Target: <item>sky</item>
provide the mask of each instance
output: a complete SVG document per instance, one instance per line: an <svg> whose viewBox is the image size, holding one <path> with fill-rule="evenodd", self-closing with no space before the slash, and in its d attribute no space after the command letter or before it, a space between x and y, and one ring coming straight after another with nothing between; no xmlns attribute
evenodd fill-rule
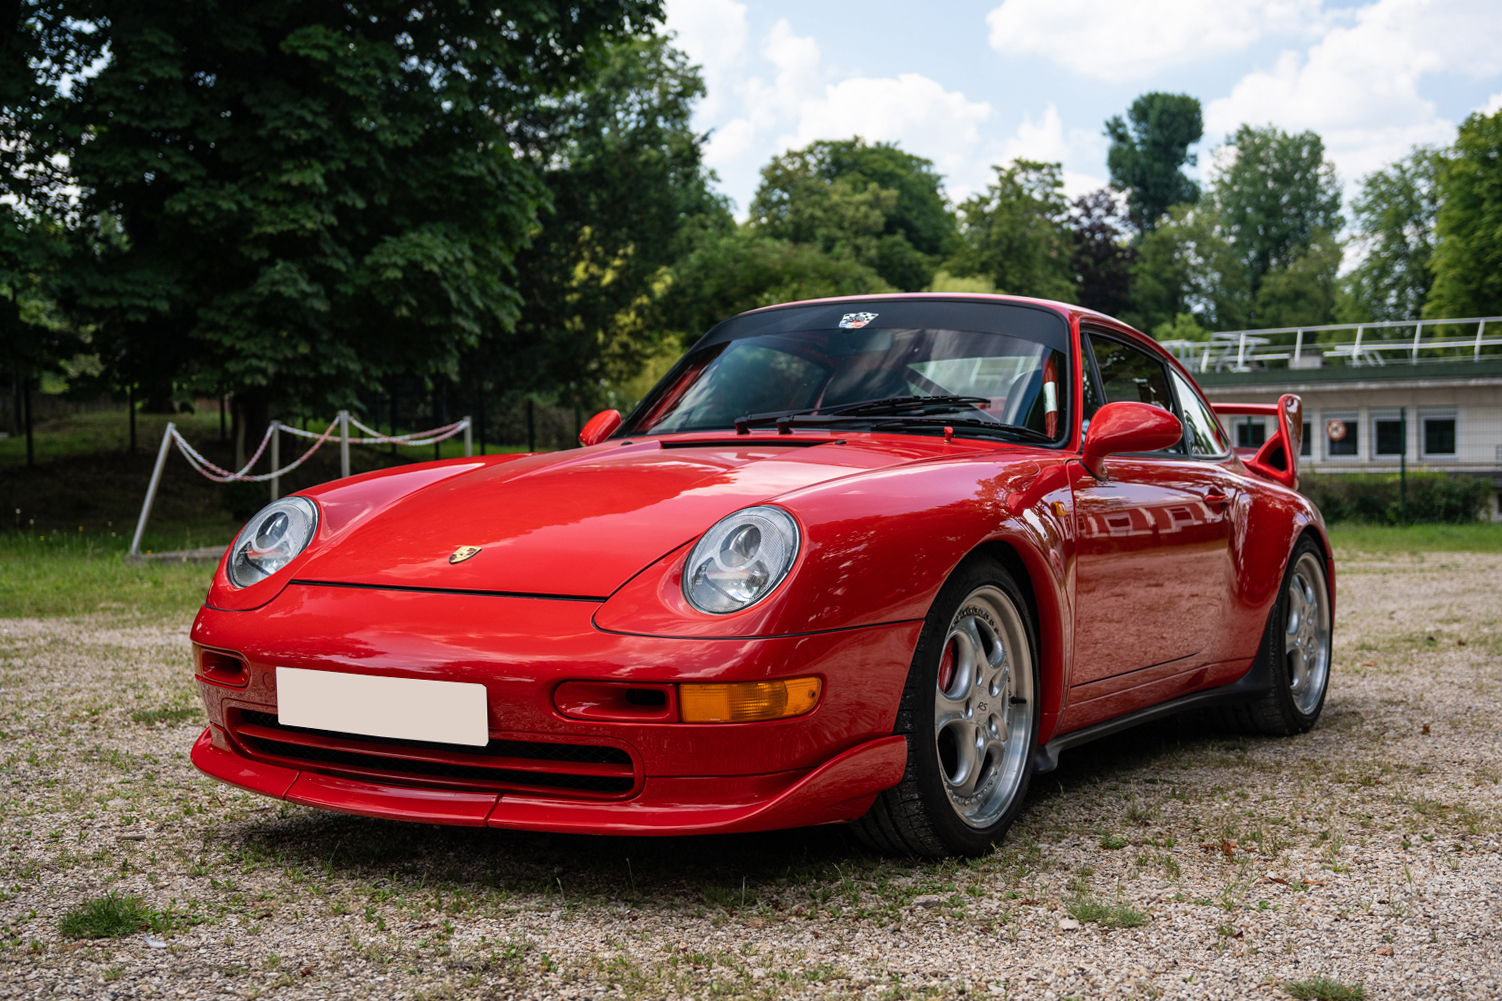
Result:
<svg viewBox="0 0 1502 1001"><path fill-rule="evenodd" d="M1203 102L1206 133L1190 175L1203 179L1224 139L1243 123L1319 132L1349 196L1363 176L1406 154L1416 144L1446 145L1468 113L1502 109L1502 0L1377 0L1370 2L1303 0L960 0L926 4L895 0L764 0L667 0L667 27L703 73L709 93L696 110L695 127L709 135L705 158L743 218L765 164L775 155L819 139L863 138L891 142L933 161L955 202L987 186L995 166L1017 158L1062 162L1067 194L1077 195L1107 184L1105 120L1124 111L1144 91L1188 93Z"/></svg>

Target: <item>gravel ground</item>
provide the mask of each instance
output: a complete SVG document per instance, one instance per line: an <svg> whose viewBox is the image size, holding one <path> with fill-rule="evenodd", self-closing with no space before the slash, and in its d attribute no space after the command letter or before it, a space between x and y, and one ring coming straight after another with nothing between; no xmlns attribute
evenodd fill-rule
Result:
<svg viewBox="0 0 1502 1001"><path fill-rule="evenodd" d="M625 997L1284 997L1287 982L1327 977L1379 997L1487 998L1502 995L1499 685L1502 680L1502 557L1443 554L1421 559L1348 557L1341 566L1335 670L1325 716L1313 733L1296 739L1237 739L1184 719L1139 730L1065 755L1059 771L1035 783L1025 814L996 855L978 862L933 864L873 857L833 828L753 836L651 840L543 836L398 825L280 806L209 781L190 767L186 751L201 724L190 685L186 623L112 619L0 621L0 997L556 998ZM159 930L115 939L68 939L58 927L66 912L109 891L143 898Z"/></svg>

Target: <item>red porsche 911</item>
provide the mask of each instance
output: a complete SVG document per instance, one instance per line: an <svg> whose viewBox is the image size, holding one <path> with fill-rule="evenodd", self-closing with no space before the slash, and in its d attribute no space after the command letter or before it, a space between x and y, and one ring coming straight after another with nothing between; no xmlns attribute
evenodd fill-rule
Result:
<svg viewBox="0 0 1502 1001"><path fill-rule="evenodd" d="M1149 338L1101 314L1057 303L998 296L930 294L801 301L733 316L708 332L625 420L610 410L588 422L578 450L433 461L340 480L276 501L249 521L223 559L192 630L198 683L211 720L191 756L207 775L269 796L325 809L431 823L626 835L740 832L842 822L881 850L930 856L986 853L1019 813L1032 773L1050 771L1065 748L1186 709L1215 709L1229 726L1264 734L1299 734L1318 720L1329 679L1334 600L1332 555L1319 512L1296 491L1301 402L1209 407L1183 367ZM1277 432L1256 452L1231 448L1215 412L1273 416Z"/></svg>

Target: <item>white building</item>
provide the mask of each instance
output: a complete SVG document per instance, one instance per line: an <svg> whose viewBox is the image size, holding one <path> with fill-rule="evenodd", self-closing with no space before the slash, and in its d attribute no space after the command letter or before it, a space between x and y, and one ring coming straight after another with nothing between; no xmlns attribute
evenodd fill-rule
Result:
<svg viewBox="0 0 1502 1001"><path fill-rule="evenodd" d="M1296 393L1303 399L1305 420L1302 468L1321 474L1345 472L1396 472L1400 466L1487 478L1492 483L1492 519L1502 520L1498 497L1502 489L1502 317L1247 331L1214 334L1210 342L1173 342L1169 345L1193 372L1211 403L1239 402L1272 403L1283 393ZM1267 419L1238 417L1231 428L1239 446L1259 445L1268 434Z"/></svg>

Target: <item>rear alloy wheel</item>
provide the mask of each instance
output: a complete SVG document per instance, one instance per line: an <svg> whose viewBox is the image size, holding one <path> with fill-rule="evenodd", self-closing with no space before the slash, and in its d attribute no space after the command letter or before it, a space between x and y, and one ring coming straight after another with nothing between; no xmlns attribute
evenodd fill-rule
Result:
<svg viewBox="0 0 1502 1001"><path fill-rule="evenodd" d="M891 852L932 857L985 854L1001 838L1019 810L1027 788L1038 719L1038 671L1033 629L1021 591L1005 568L988 559L976 558L961 567L941 591L921 634L898 715L896 732L908 736L908 767L900 785L881 793L871 811L854 826L858 835L874 847Z"/></svg>
<svg viewBox="0 0 1502 1001"><path fill-rule="evenodd" d="M1332 656L1333 619L1325 558L1318 544L1306 537L1295 547L1265 633L1258 666L1267 671L1273 681L1269 690L1255 702L1221 710L1222 719L1230 728L1245 732L1272 735L1289 735L1307 732L1315 724L1322 710L1328 688Z"/></svg>

